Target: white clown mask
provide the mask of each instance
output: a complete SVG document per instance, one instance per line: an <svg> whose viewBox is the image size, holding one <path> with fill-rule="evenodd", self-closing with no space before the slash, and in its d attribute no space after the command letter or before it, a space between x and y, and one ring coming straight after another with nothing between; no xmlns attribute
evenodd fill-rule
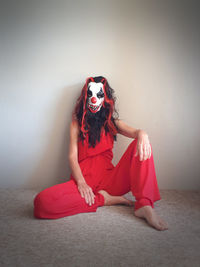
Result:
<svg viewBox="0 0 200 267"><path fill-rule="evenodd" d="M100 81L99 83L94 82L90 82L88 85L87 94L88 103L87 104L88 109L93 113L94 113L98 112L101 108L103 104L104 100L104 92L103 85Z"/></svg>

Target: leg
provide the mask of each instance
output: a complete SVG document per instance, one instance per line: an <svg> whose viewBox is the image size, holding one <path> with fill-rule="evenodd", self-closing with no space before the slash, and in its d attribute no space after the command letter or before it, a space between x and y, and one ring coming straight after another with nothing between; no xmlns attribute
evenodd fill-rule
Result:
<svg viewBox="0 0 200 267"><path fill-rule="evenodd" d="M96 212L97 208L104 205L104 197L100 194L96 192L95 203L90 206L86 203L84 198L82 198L79 192L76 184L74 180L71 180L64 183L58 184L51 187L45 189L36 195L34 199L34 216L37 218L56 219L80 213L87 212Z"/></svg>
<svg viewBox="0 0 200 267"><path fill-rule="evenodd" d="M134 204L134 202L130 200L129 200L123 196L114 196L109 194L104 190L99 190L98 193L102 194L104 197L104 204L105 206L109 206L119 204L121 204L129 206L133 206Z"/></svg>
<svg viewBox="0 0 200 267"><path fill-rule="evenodd" d="M129 146L116 166L109 174L106 178L102 189L106 191L112 195L122 195L132 190L132 194L136 197L136 202L134 206L134 212L136 216L147 219L147 220L151 225L160 230L164 230L166 226L162 220L158 217L153 209L154 207L154 202L161 199L157 182L156 177L153 158L153 154L152 153L151 158L144 161L140 161L138 156L136 157L134 156L136 152L137 144L137 140L134 140ZM158 224L161 222L162 226Z"/></svg>
<svg viewBox="0 0 200 267"><path fill-rule="evenodd" d="M101 189L106 190L109 194L114 195L123 195L131 191L135 197L136 201L134 209L136 210L145 205L148 205L154 207L154 202L161 199L157 182L156 177L153 158L153 154L152 153L151 158L144 161L140 161L138 156L136 157L134 156L136 149L137 140L134 140L129 146L116 166L108 175L105 179Z"/></svg>

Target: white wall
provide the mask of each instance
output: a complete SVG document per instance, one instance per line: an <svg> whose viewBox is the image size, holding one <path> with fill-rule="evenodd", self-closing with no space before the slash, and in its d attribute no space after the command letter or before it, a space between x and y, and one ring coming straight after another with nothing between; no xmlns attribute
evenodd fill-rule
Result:
<svg viewBox="0 0 200 267"><path fill-rule="evenodd" d="M199 26L199 9L196 1L126 1L107 0L99 1L66 1L32 1L1 1L0 30L1 93L0 132L1 174L0 187L34 188L50 186L68 180L70 173L67 157L68 150L70 114L87 76L104 75L115 90L120 118L132 126L146 130L152 143L158 182L160 189L200 189L200 166L199 161L200 151L199 92L200 72L199 49L200 45ZM115 156L113 162L116 164L131 140L120 135L114 149Z"/></svg>

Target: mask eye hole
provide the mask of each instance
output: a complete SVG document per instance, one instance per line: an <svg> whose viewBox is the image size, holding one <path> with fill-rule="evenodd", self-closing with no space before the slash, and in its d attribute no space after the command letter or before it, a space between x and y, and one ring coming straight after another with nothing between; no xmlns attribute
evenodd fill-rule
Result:
<svg viewBox="0 0 200 267"><path fill-rule="evenodd" d="M103 98L104 97L104 93L98 93L97 96L99 98Z"/></svg>
<svg viewBox="0 0 200 267"><path fill-rule="evenodd" d="M92 91L89 89L88 88L87 95L89 97L93 96L92 95Z"/></svg>
<svg viewBox="0 0 200 267"><path fill-rule="evenodd" d="M103 98L104 97L104 93L101 87L99 94L98 92L97 97L99 98Z"/></svg>

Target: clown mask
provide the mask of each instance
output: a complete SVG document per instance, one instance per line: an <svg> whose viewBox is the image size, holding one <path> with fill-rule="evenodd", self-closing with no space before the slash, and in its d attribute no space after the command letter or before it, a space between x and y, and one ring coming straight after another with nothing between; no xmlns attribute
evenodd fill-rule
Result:
<svg viewBox="0 0 200 267"><path fill-rule="evenodd" d="M99 83L94 82L90 82L88 85L87 94L87 106L89 110L93 113L97 113L101 108L104 102L104 92L103 85L100 81Z"/></svg>

